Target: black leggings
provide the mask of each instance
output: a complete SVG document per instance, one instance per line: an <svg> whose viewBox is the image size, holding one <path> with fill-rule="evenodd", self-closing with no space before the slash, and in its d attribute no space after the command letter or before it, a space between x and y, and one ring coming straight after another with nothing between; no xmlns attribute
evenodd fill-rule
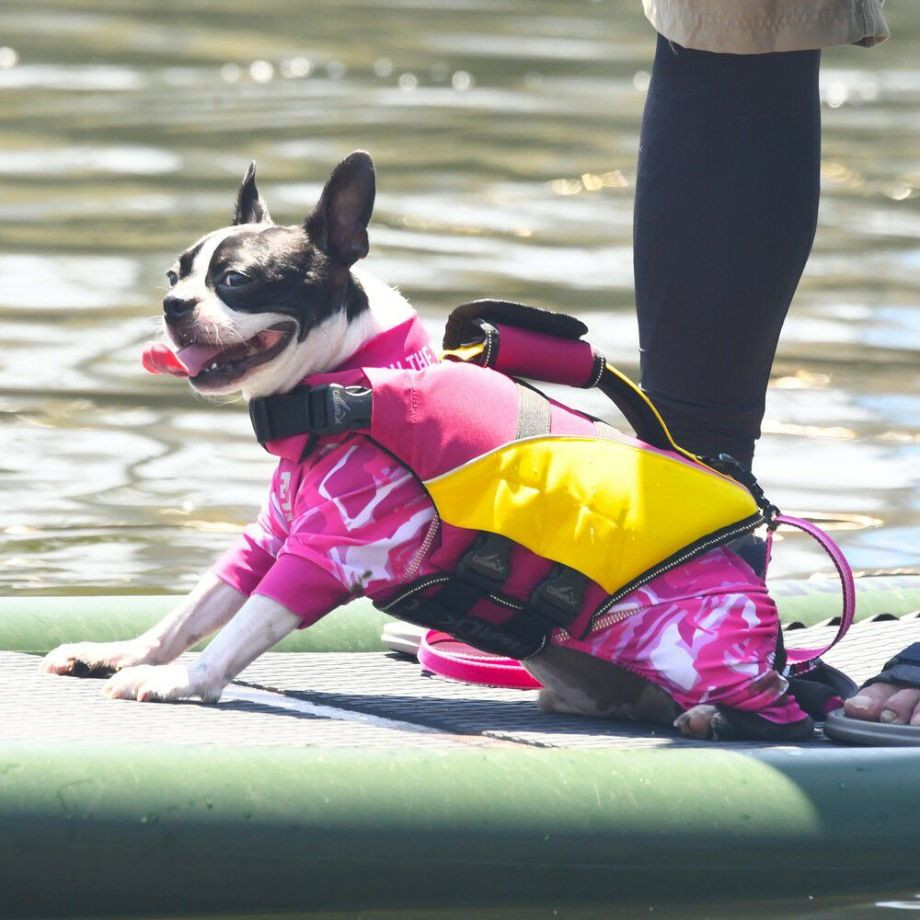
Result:
<svg viewBox="0 0 920 920"><path fill-rule="evenodd" d="M682 446L706 456L725 451L750 465L763 414L766 390L780 330L812 245L817 221L820 158L819 51L748 55L715 54L672 46L660 35L641 129L634 225L634 260L641 355L641 380Z"/></svg>

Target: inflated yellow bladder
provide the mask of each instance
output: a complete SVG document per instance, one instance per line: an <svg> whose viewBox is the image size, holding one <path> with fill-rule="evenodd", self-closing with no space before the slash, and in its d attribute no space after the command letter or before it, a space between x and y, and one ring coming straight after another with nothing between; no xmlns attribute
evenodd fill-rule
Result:
<svg viewBox="0 0 920 920"><path fill-rule="evenodd" d="M424 482L442 520L456 527L502 534L535 553L582 572L612 594L683 549L699 551L699 542L716 533L722 536L712 544L725 542L724 530L758 515L758 506L750 492L736 481L704 467L623 440L547 435L507 443L459 467Z"/></svg>

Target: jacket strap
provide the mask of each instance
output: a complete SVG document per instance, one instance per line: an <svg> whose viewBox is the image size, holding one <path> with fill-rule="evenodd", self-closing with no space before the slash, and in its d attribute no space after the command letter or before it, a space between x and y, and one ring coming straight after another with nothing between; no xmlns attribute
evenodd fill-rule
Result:
<svg viewBox="0 0 920 920"><path fill-rule="evenodd" d="M263 446L269 442L301 434L322 435L338 434L349 430L369 427L371 420L372 396L369 388L331 383L319 387L298 386L286 394L251 399L249 406L250 419L257 438Z"/></svg>
<svg viewBox="0 0 920 920"><path fill-rule="evenodd" d="M440 581L440 588L422 597L417 590L435 586L422 579L396 599L382 606L383 610L405 620L449 633L481 650L518 659L530 657L545 645L551 625L518 608L504 622L492 622L476 616L471 611L480 601L500 598L502 589L511 573L511 554L515 544L509 538L493 533L483 532L478 534L472 545L458 562L455 573Z"/></svg>
<svg viewBox="0 0 920 920"><path fill-rule="evenodd" d="M518 416L514 439L519 440L526 438L549 435L551 431L550 406L549 402L545 396L534 389L517 381L518 405Z"/></svg>

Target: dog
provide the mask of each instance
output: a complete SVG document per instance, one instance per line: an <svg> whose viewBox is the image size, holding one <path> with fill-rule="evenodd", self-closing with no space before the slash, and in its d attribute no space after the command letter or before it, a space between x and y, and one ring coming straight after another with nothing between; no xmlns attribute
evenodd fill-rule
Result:
<svg viewBox="0 0 920 920"><path fill-rule="evenodd" d="M437 532L433 505L408 471L357 434L308 457L282 454L268 503L236 547L154 628L130 641L62 645L44 657L42 670L54 674L108 676L103 691L108 697L141 701L218 700L224 687L251 662L293 630L311 622L355 595L394 588L393 581L420 573ZM377 366L420 367L436 359L410 304L399 293L356 265L369 252L368 231L376 191L375 168L368 154L358 150L335 167L314 209L300 225L275 225L258 189L252 164L240 185L232 225L209 232L179 256L166 274L170 286L163 302L163 331L196 391L210 397L241 393L246 400L287 392L307 378L347 366L358 355ZM770 666L779 624L760 577L728 549L719 548L657 579L613 608L615 624L580 642L563 635L525 663L543 685L539 701L543 710L674 723L685 736L696 738L790 738L810 735L814 724L787 695L784 678ZM719 624L730 624L730 688L723 677L701 678ZM191 665L175 662L180 654L213 632L217 635ZM353 478L333 489L349 469Z"/></svg>

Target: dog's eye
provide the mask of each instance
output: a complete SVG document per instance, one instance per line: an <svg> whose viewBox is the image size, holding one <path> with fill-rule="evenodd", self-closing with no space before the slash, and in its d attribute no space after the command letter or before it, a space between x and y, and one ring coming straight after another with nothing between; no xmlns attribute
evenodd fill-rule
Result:
<svg viewBox="0 0 920 920"><path fill-rule="evenodd" d="M242 273L235 271L228 271L222 274L217 282L219 286L234 288L243 286L250 283L252 279Z"/></svg>
<svg viewBox="0 0 920 920"><path fill-rule="evenodd" d="M171 270L166 273L167 278L170 288L176 285L179 279L177 273Z"/></svg>

